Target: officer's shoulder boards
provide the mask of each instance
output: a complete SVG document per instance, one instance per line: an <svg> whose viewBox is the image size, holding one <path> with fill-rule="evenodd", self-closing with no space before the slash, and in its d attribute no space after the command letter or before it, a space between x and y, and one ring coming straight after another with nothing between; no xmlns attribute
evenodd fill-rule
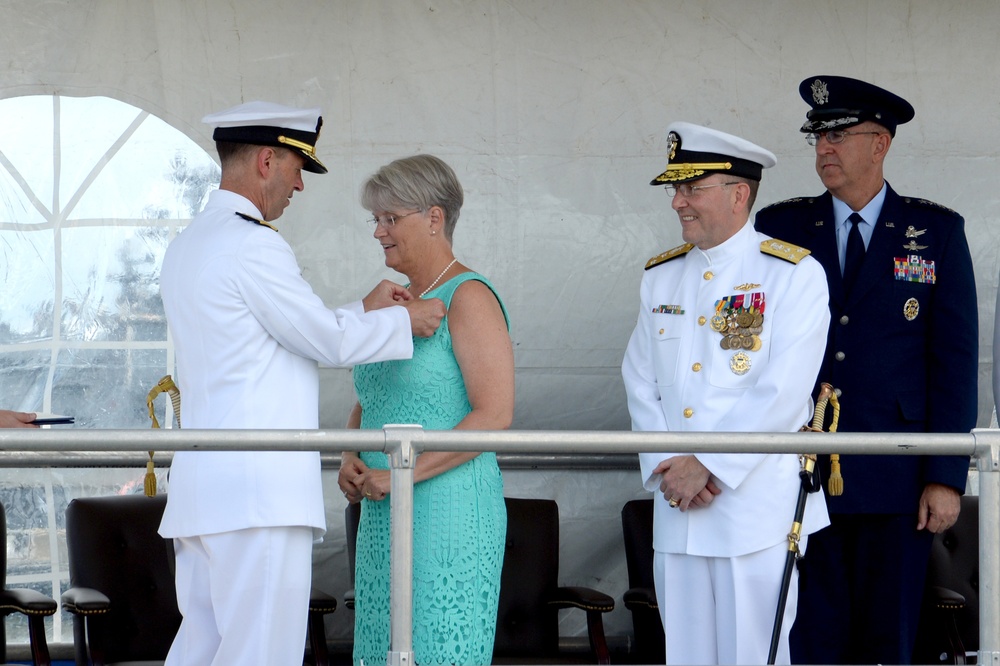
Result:
<svg viewBox="0 0 1000 666"><path fill-rule="evenodd" d="M903 197L904 203L909 204L933 208L950 214L956 216L960 216L960 214L956 211L940 204L926 199L910 197Z"/></svg>
<svg viewBox="0 0 1000 666"><path fill-rule="evenodd" d="M276 232L280 231L276 227L263 220L258 219L248 215L239 212L235 212L237 216L247 221L270 229Z"/></svg>
<svg viewBox="0 0 1000 666"><path fill-rule="evenodd" d="M694 244L688 243L668 250L650 259L645 266L645 271L649 269L684 255L689 252L695 247Z"/></svg>
<svg viewBox="0 0 1000 666"><path fill-rule="evenodd" d="M796 245L772 238L761 242L760 247L761 252L784 260L795 264L799 263L801 259L810 254L809 250Z"/></svg>
<svg viewBox="0 0 1000 666"><path fill-rule="evenodd" d="M796 197L773 203L761 209L762 211L767 210L777 209L794 206L800 204L812 204L815 198L809 197Z"/></svg>

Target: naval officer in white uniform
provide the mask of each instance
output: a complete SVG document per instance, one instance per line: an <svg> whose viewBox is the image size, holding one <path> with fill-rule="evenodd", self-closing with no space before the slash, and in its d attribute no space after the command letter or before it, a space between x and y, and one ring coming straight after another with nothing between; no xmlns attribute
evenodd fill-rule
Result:
<svg viewBox="0 0 1000 666"><path fill-rule="evenodd" d="M744 139L690 123L677 122L668 126L669 162L665 172L650 183L665 189L679 218L685 243L648 261L641 284L639 317L625 354L622 371L634 431L796 431L812 417L811 392L822 360L829 317L824 270L806 251L759 234L748 220L763 170L776 164L774 154ZM667 664L764 664L766 660L799 487L799 462L796 455L703 453L693 454L640 454L642 484L654 494L654 582L665 634ZM802 533L806 535L828 524L822 493L809 496ZM795 614L797 593L793 578L783 624L777 663L789 663L787 636Z"/></svg>
<svg viewBox="0 0 1000 666"><path fill-rule="evenodd" d="M161 294L176 354L183 423L188 428L249 429L309 429L318 427L318 363L336 367L412 356L412 335L429 336L446 312L440 300L416 300L402 287L385 281L361 301L330 311L302 277L292 250L272 224L289 204L294 192L303 190L302 170L325 174L327 170L316 157L315 146L322 120L317 109L301 109L253 101L203 118L214 130L222 168L220 189L211 193L206 207L167 248L161 274ZM175 544L177 597L183 620L166 662L170 666L290 665L302 663L310 589L312 542L326 531L319 452L277 452L177 452L170 469L168 501L159 532Z"/></svg>

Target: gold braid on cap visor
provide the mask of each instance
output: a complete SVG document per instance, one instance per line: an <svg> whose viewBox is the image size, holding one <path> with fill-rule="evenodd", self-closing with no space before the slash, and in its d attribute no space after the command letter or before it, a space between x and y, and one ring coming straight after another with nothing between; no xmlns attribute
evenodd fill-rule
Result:
<svg viewBox="0 0 1000 666"><path fill-rule="evenodd" d="M709 170L718 171L727 171L731 169L733 165L729 162L723 163L690 163L668 164L664 173L657 178L657 182L670 182L688 179L703 175Z"/></svg>
<svg viewBox="0 0 1000 666"><path fill-rule="evenodd" d="M288 145L299 149L312 158L316 160L315 147L304 142L289 138L283 135L279 135L277 139L280 143Z"/></svg>

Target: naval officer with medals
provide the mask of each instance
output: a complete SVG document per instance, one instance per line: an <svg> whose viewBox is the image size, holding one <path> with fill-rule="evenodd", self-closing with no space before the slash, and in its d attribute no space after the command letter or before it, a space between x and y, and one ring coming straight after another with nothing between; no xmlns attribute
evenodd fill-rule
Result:
<svg viewBox="0 0 1000 666"><path fill-rule="evenodd" d="M812 408L810 394L820 366L829 318L826 280L821 266L802 249L756 232L748 220L763 170L776 164L774 154L742 138L690 123L676 122L668 126L669 150L667 170L650 183L665 188L681 226L685 244L650 259L641 282L638 322L628 344L622 367L633 431L795 432L810 419ZM667 664L765 664L788 545L787 538L800 486L798 457L792 454L643 454L639 454L643 487L654 493L654 575L657 598L665 633ZM816 532L828 523L822 492L809 497L801 534ZM796 611L794 577L782 626L778 663L789 662L787 635Z"/></svg>
<svg viewBox="0 0 1000 666"><path fill-rule="evenodd" d="M166 249L161 275L161 294L177 360L177 382L182 395L182 420L189 429L314 429L318 427L318 363L334 366L412 357L413 336L430 337L446 312L438 299L417 299L401 286L385 281L362 300L335 310L328 309L303 278L291 248L274 226L295 193L303 189L302 171L327 173L314 151L322 120L317 109L302 109L263 102L250 102L204 117L213 126L222 168L220 188L210 194L206 206ZM167 503L159 533L175 542L177 603L183 618L166 660L167 666L256 665L302 664L310 590L312 542L326 530L319 456L317 451L179 451L172 460Z"/></svg>
<svg viewBox="0 0 1000 666"><path fill-rule="evenodd" d="M910 103L886 89L849 77L819 75L802 80L798 92L810 108L800 129L815 152L815 167L827 192L773 204L756 215L756 229L807 247L825 269L830 291L831 326L820 379L841 391L839 432L969 432L977 421L978 307L972 261L961 215L934 202L898 194L884 179L883 166L898 127L916 115ZM956 522L970 462L966 456L853 456L839 456L840 482L828 496L832 525L813 540L810 556L800 564L800 613L792 635L793 661L806 664L909 663L916 638L926 568L934 535ZM818 457L822 477L829 479L836 469L828 455Z"/></svg>

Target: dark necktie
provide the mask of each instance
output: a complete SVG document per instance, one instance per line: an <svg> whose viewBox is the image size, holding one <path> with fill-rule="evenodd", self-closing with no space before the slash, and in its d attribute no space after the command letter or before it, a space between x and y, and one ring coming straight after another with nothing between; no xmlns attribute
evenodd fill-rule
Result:
<svg viewBox="0 0 1000 666"><path fill-rule="evenodd" d="M843 275L845 292L849 293L855 282L863 262L866 250L859 226L864 220L858 213L852 213L848 219L851 226L848 236Z"/></svg>

